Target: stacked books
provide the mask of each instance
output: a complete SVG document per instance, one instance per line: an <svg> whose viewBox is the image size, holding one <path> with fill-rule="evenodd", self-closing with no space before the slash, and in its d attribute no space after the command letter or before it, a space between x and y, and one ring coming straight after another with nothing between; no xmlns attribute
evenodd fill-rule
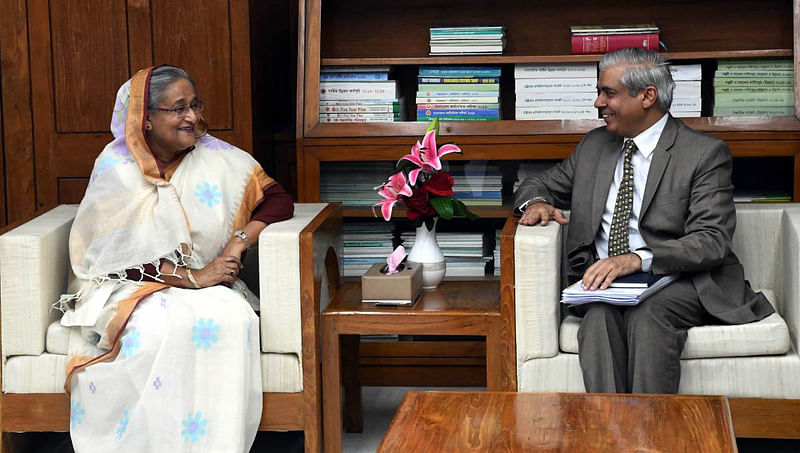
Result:
<svg viewBox="0 0 800 453"><path fill-rule="evenodd" d="M505 26L473 26L469 27L430 27L430 55L502 55L505 45Z"/></svg>
<svg viewBox="0 0 800 453"><path fill-rule="evenodd" d="M790 116L794 114L794 78L793 63L791 59L733 59L731 60L719 60L714 81L714 116Z"/></svg>
<svg viewBox="0 0 800 453"><path fill-rule="evenodd" d="M675 82L675 88L673 94L673 99L670 112L674 117L701 117L701 82L702 76L700 64L689 64L687 65L672 65L669 67L672 77Z"/></svg>
<svg viewBox="0 0 800 453"><path fill-rule="evenodd" d="M460 233L440 232L435 235L446 261L446 270L445 277L481 277L485 275L486 264L492 257L485 257L483 251L483 234L479 232L475 233ZM410 252L415 240L415 232L403 232L401 236L401 241L407 252Z"/></svg>
<svg viewBox="0 0 800 453"><path fill-rule="evenodd" d="M515 116L516 120L575 119L598 119L598 112L594 105L596 97L597 73L597 63L536 64L515 64L515 91L516 95Z"/></svg>
<svg viewBox="0 0 800 453"><path fill-rule="evenodd" d="M660 30L655 24L635 24L631 25L581 25L571 26L571 46L572 54L601 54L618 49L634 47L649 50L658 50Z"/></svg>
<svg viewBox="0 0 800 453"><path fill-rule="evenodd" d="M394 172L395 164L391 162L322 162L320 166L320 200L324 202L341 201L345 207L371 207L381 198L374 187L386 180L387 176Z"/></svg>
<svg viewBox="0 0 800 453"><path fill-rule="evenodd" d="M320 76L319 118L320 122L332 123L392 122L400 120L400 103L397 98L397 88L396 81L388 79L389 71L389 66L366 67L330 66L322 68Z"/></svg>
<svg viewBox="0 0 800 453"><path fill-rule="evenodd" d="M500 67L464 66L420 66L418 77L418 90L416 95L417 111L417 121L430 121L434 118L438 118L442 121L483 121L500 119L499 94Z"/></svg>
<svg viewBox="0 0 800 453"><path fill-rule="evenodd" d="M501 235L502 229L497 229L495 232L495 246L493 252L493 275L498 277L501 276Z"/></svg>
<svg viewBox="0 0 800 453"><path fill-rule="evenodd" d="M344 277L355 277L363 275L374 263L385 263L387 257L393 250L393 224L386 222L366 222L362 223L346 223L343 227L343 266L342 273Z"/></svg>
<svg viewBox="0 0 800 453"><path fill-rule="evenodd" d="M449 172L454 180L453 190L455 194L454 196L468 206L502 206L502 174L499 167L495 164L490 164L485 161L479 161L459 162L452 161L443 163L443 168Z"/></svg>

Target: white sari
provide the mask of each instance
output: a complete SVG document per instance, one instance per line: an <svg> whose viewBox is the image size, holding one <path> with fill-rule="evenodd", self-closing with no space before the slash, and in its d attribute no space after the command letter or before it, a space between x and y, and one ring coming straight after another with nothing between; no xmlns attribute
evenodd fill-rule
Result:
<svg viewBox="0 0 800 453"><path fill-rule="evenodd" d="M273 182L250 155L210 135L199 138L194 149L166 167L163 177L143 135L147 83L152 69L141 71L119 89L112 121L113 140L97 157L88 188L70 234L70 256L75 279L70 287L76 293L62 298L63 324L80 330L89 343L71 352L65 388L71 393L71 435L75 452L248 452L254 439L262 411L262 392L258 319L251 305L254 297L240 280L232 288L217 286L201 289L180 289L156 282L133 281L125 270L136 269L160 282L159 260L199 270L220 254L235 230L242 228L263 196L263 189ZM152 276L145 269L157 269Z"/></svg>

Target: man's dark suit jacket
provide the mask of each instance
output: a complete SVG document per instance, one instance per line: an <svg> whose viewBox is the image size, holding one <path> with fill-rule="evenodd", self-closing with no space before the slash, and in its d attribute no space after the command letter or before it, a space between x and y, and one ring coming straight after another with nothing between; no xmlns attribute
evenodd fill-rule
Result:
<svg viewBox="0 0 800 453"><path fill-rule="evenodd" d="M709 313L724 323L737 324L759 320L775 312L762 293L754 293L744 278L744 271L738 259L731 250L731 239L735 229L736 219L731 179L732 159L725 142L693 130L670 116L653 153L640 211L639 230L653 256L652 272L660 274L679 273L693 282L701 302ZM539 176L525 180L514 195L515 208L535 197L542 197L558 208L571 210L566 246L570 282L578 280L589 265L597 259L594 243L624 140L601 127L589 132L566 160Z"/></svg>

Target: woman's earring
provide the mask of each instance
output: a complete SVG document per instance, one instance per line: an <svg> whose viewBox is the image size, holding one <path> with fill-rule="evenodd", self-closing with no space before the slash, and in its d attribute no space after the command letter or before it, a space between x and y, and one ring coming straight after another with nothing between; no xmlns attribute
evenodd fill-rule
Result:
<svg viewBox="0 0 800 453"><path fill-rule="evenodd" d="M152 130L152 126L149 122L145 125L145 129L149 131L150 130Z"/></svg>

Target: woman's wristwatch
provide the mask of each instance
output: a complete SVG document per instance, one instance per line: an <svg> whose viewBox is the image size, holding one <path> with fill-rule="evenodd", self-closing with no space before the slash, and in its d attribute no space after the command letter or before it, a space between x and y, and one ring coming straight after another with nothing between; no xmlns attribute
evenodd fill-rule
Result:
<svg viewBox="0 0 800 453"><path fill-rule="evenodd" d="M247 249L249 249L250 245L249 240L246 234L242 230L238 230L233 233L233 237L236 237L240 239L244 242L246 250Z"/></svg>

